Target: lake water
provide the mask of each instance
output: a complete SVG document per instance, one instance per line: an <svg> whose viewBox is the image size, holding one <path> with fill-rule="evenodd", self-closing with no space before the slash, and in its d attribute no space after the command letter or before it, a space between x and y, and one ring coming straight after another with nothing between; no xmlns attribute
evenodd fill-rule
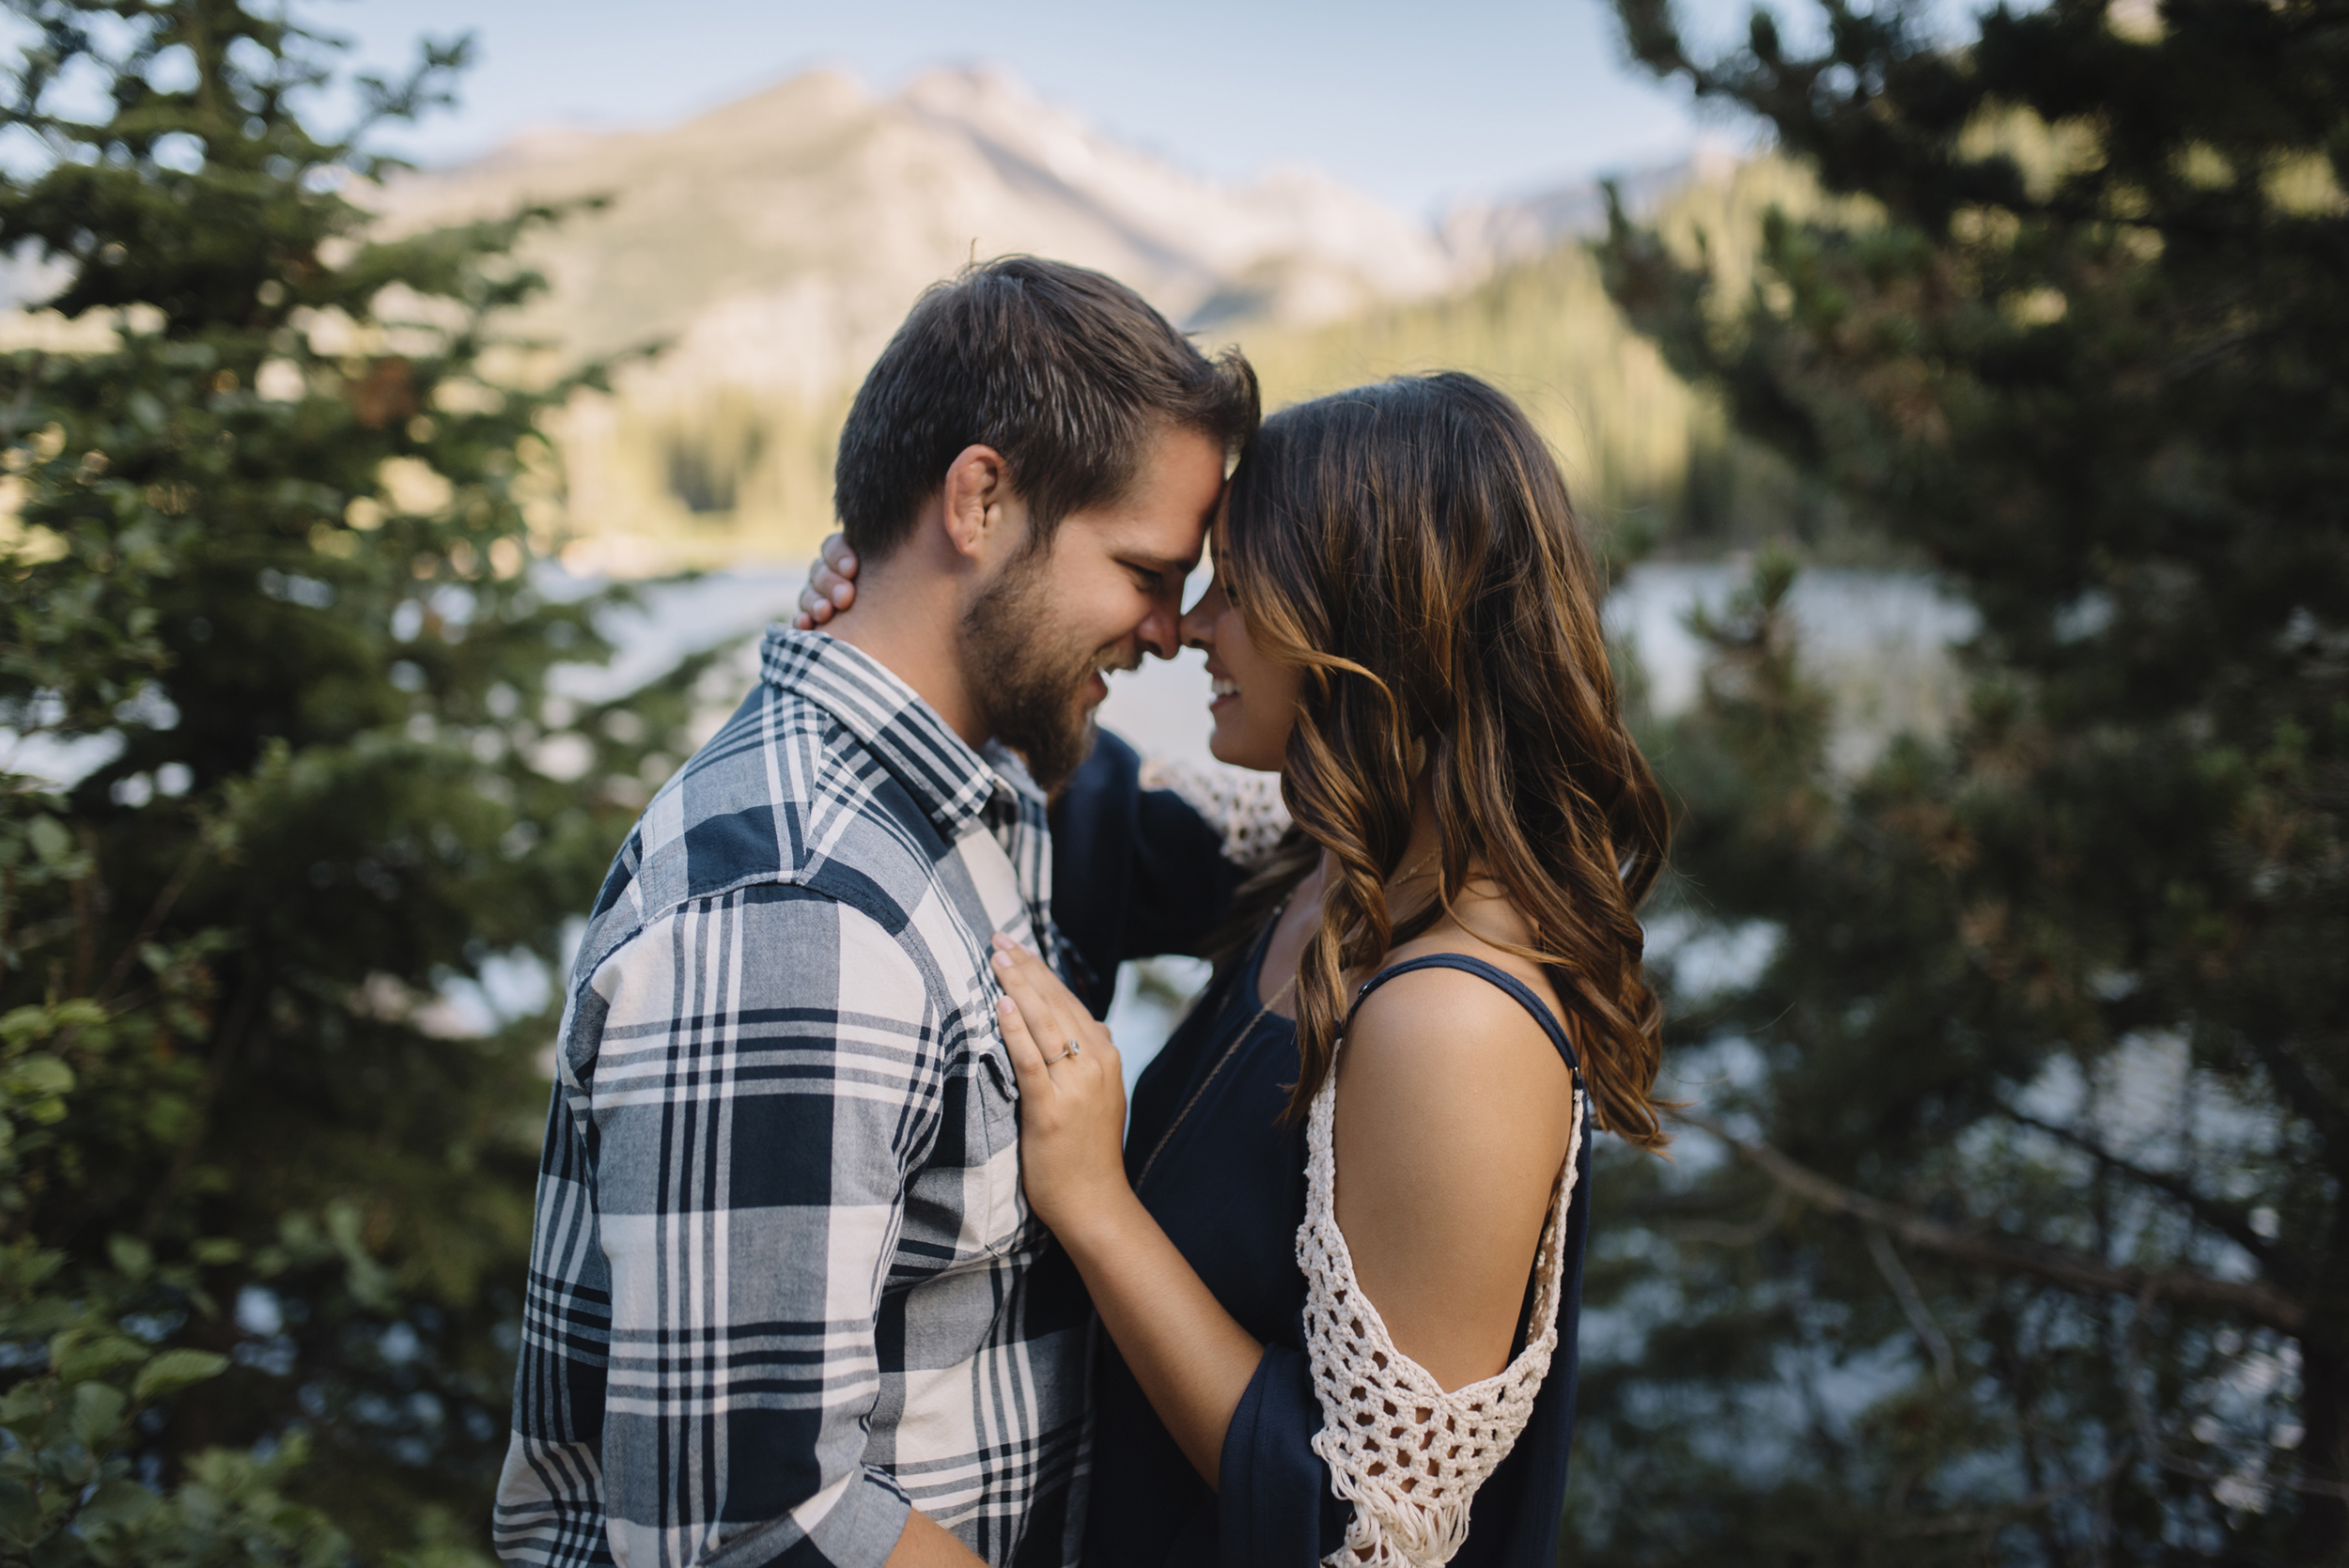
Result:
<svg viewBox="0 0 2349 1568"><path fill-rule="evenodd" d="M1922 575L1815 569L1798 577L1790 599L1806 670L1837 694L1840 757L1857 762L1901 727L1939 728L1957 698L1950 647L1971 634L1976 623L1970 607L1941 595ZM622 653L609 667L563 671L560 685L568 694L600 697L634 687L689 653L732 641L741 645L734 664L745 688L754 675L755 641L770 621L794 608L803 570L720 572L689 583L648 588L646 613L616 618L612 629ZM1721 610L1747 574L1741 563L1644 564L1626 574L1604 609L1608 631L1637 656L1654 707L1667 715L1684 710L1698 695L1704 649L1686 622L1693 607ZM1099 721L1148 753L1212 763L1206 751L1208 686L1201 653L1187 649L1174 661L1150 660L1135 672L1112 676ZM1204 586L1204 573L1194 576L1190 594Z"/></svg>

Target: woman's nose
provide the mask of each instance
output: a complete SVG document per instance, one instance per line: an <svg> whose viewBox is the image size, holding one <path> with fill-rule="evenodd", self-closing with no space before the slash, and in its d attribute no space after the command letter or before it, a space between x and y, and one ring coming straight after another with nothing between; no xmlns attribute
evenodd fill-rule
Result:
<svg viewBox="0 0 2349 1568"><path fill-rule="evenodd" d="M1182 645L1212 651L1213 641L1212 630L1214 621L1221 607L1221 594L1219 587L1211 583L1199 599L1180 617L1179 635Z"/></svg>

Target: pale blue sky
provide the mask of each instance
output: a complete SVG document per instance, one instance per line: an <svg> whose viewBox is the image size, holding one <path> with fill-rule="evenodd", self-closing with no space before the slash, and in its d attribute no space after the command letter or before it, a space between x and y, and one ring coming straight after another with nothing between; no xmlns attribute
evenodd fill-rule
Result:
<svg viewBox="0 0 2349 1568"><path fill-rule="evenodd" d="M1455 197L1527 193L1595 172L1667 161L1686 153L1700 128L1685 98L1625 64L1605 0L1197 0L1185 6L1045 0L295 0L296 14L357 40L356 59L386 68L406 58L416 35L475 31L480 52L459 108L400 140L430 163L471 156L523 126L556 121L619 126L669 123L817 64L841 66L880 89L937 63L1005 64L1045 97L1078 110L1104 130L1200 174L1236 181L1272 163L1309 163L1410 211L1431 213ZM1714 28L1737 25L1744 0L1700 0L1691 8Z"/></svg>

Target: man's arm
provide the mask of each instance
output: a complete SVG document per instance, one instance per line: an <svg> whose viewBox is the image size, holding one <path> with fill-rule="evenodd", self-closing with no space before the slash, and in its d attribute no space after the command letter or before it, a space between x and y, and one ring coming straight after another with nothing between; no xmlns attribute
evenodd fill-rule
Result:
<svg viewBox="0 0 2349 1568"><path fill-rule="evenodd" d="M1282 793L1281 774L1153 755L1141 761L1138 783L1146 795L1174 798L1220 838L1221 855L1244 875L1260 867L1272 854L1293 823Z"/></svg>
<svg viewBox="0 0 2349 1568"><path fill-rule="evenodd" d="M589 1095L596 1138L595 1194L612 1295L610 1376L600 1462L610 1545L620 1564L692 1561L731 1546L749 1563L785 1556L848 1568L974 1559L944 1556L892 1476L862 1463L880 1380L874 1328L902 1221L907 1178L933 1140L943 1041L920 970L870 917L801 888L760 884L685 906L659 919L602 963L579 1005L602 1009Z"/></svg>
<svg viewBox="0 0 2349 1568"><path fill-rule="evenodd" d="M1051 805L1055 922L1082 963L1068 978L1097 1017L1107 1015L1122 961L1165 954L1200 954L1217 931L1240 883L1269 853L1290 823L1273 775L1145 760L1119 737L1103 729L1090 754Z"/></svg>

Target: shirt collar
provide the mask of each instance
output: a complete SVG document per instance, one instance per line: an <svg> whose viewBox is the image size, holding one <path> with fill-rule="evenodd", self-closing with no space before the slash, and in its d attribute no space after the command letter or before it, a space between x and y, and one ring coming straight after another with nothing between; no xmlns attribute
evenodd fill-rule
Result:
<svg viewBox="0 0 2349 1568"><path fill-rule="evenodd" d="M831 714L902 783L942 831L951 836L980 815L992 796L1004 789L1040 814L1045 800L1014 753L990 739L984 752L972 748L903 680L865 652L821 632L798 630L780 625L770 628L760 648L761 675L769 684L802 694Z"/></svg>

